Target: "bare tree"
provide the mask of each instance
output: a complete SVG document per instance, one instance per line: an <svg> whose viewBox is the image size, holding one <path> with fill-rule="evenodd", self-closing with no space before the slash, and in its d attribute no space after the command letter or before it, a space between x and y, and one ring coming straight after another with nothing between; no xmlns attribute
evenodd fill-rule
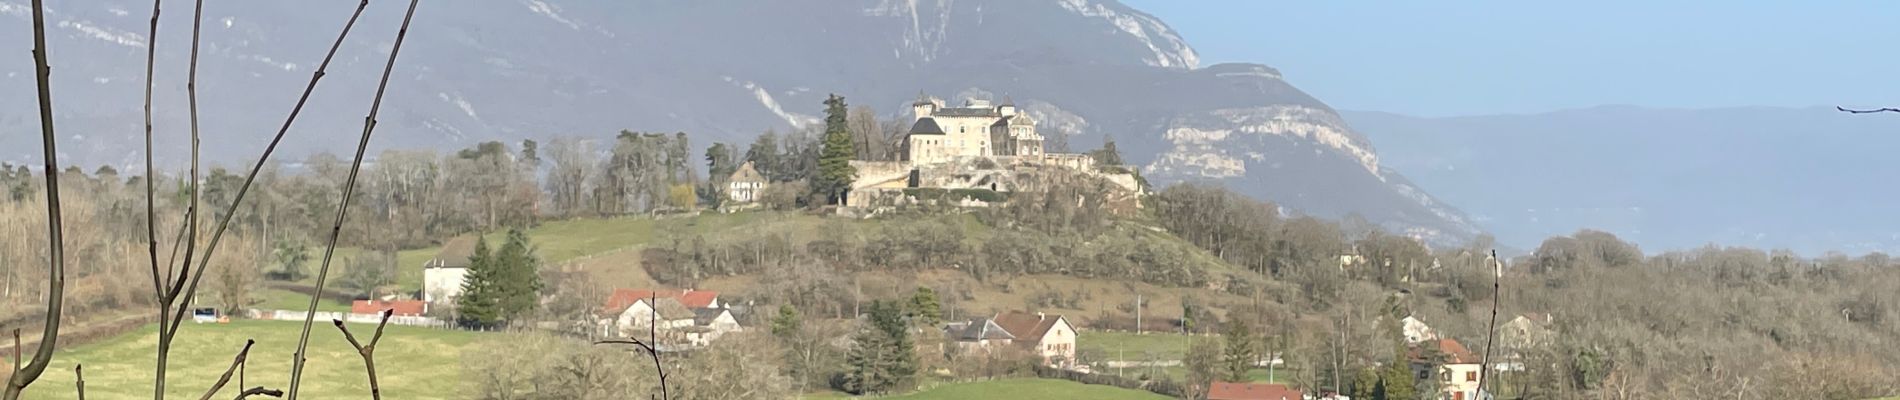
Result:
<svg viewBox="0 0 1900 400"><path fill-rule="evenodd" d="M595 151L590 141L563 136L553 139L548 147L547 155L552 165L548 178L547 187L562 215L573 216L578 212L587 209L587 198L591 191L588 184L597 173L597 163L594 156Z"/></svg>

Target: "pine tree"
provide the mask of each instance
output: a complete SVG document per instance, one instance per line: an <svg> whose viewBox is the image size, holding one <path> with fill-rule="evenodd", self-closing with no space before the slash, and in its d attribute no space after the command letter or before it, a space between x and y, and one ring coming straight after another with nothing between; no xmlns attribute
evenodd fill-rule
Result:
<svg viewBox="0 0 1900 400"><path fill-rule="evenodd" d="M1399 345L1395 354L1394 360L1385 366L1381 379L1384 385L1384 394L1386 399L1402 399L1409 400L1418 398L1416 379L1412 372L1405 347L1402 341L1398 341Z"/></svg>
<svg viewBox="0 0 1900 400"><path fill-rule="evenodd" d="M785 304L780 307L777 315L772 321L772 331L773 335L783 338L797 333L801 328L802 323L801 318L796 308L789 304Z"/></svg>
<svg viewBox="0 0 1900 400"><path fill-rule="evenodd" d="M847 106L843 97L833 94L826 101L826 127L822 142L823 147L819 157L819 170L813 188L835 202L842 203L844 192L855 179L855 170L850 164L856 153L851 135L847 126Z"/></svg>
<svg viewBox="0 0 1900 400"><path fill-rule="evenodd" d="M493 283L498 296L496 297L502 319L513 319L535 309L539 302L539 293L542 287L537 271L539 262L525 233L518 229L509 229L504 244L494 257L498 279Z"/></svg>
<svg viewBox="0 0 1900 400"><path fill-rule="evenodd" d="M755 142L748 147L744 156L744 161L753 163L755 169L763 175L767 180L775 182L784 181L784 174L779 161L780 147L778 140L778 134L772 130L768 130L756 138Z"/></svg>
<svg viewBox="0 0 1900 400"><path fill-rule="evenodd" d="M907 314L912 318L912 322L931 327L937 326L942 321L942 310L935 291L927 287L918 287L907 305Z"/></svg>
<svg viewBox="0 0 1900 400"><path fill-rule="evenodd" d="M1223 357L1225 377L1230 382L1247 382L1247 374L1254 366L1258 358L1253 337L1251 332L1246 325L1238 322L1229 322L1224 335L1225 347Z"/></svg>
<svg viewBox="0 0 1900 400"><path fill-rule="evenodd" d="M870 306L868 314L869 325L860 330L855 336L856 342L847 355L848 370L843 381L843 389L854 394L883 393L911 382L918 370L917 360L907 324L904 320L904 312L896 302L874 301Z"/></svg>
<svg viewBox="0 0 1900 400"><path fill-rule="evenodd" d="M499 276L496 263L485 238L479 238L469 260L469 267L462 286L461 294L456 299L458 324L467 327L492 327L500 322L501 314L496 286Z"/></svg>

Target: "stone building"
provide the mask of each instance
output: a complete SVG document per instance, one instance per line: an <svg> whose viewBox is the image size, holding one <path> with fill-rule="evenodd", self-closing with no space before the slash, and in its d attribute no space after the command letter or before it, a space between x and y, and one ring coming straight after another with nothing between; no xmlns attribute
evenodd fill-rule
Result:
<svg viewBox="0 0 1900 400"><path fill-rule="evenodd" d="M962 107L945 107L940 100L925 97L912 104L916 119L903 144L904 161L914 164L930 164L948 161L961 157L1012 156L1042 156L1044 138L1036 132L1035 120L1023 113L1010 100L999 106L991 106L987 100L967 100Z"/></svg>
<svg viewBox="0 0 1900 400"><path fill-rule="evenodd" d="M1039 133L1034 119L1008 99L998 106L985 100L971 99L956 107L947 107L942 100L924 96L914 103L915 121L902 140L899 161L851 161L857 175L844 202L847 207L876 209L920 202L948 203L955 206L974 207L986 206L1019 191L1036 192L1052 184L1067 182L1078 176L1103 182L1114 194L1116 209L1138 208L1138 196L1142 189L1138 178L1126 170L1098 168L1093 158L1083 154L1055 154L1044 152L1045 138Z"/></svg>

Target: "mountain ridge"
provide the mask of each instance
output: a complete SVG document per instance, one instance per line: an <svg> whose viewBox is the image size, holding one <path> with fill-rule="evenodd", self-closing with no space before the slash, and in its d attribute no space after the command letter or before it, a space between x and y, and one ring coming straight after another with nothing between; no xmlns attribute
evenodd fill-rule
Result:
<svg viewBox="0 0 1900 400"><path fill-rule="evenodd" d="M466 147L487 140L545 139L557 135L603 136L622 129L691 133L699 147L714 141L743 144L760 131L814 124L824 96L835 92L881 111L884 119L901 119L919 91L954 99L1011 97L1045 125L1044 135L1062 135L1076 152L1112 137L1153 182L1215 181L1300 212L1334 218L1356 213L1388 228L1449 245L1476 236L1479 231L1459 212L1380 164L1370 142L1347 126L1328 105L1293 86L1266 65L1227 63L1203 67L1195 50L1163 21L1113 0L1043 0L662 1L518 0L487 7L426 7L420 11L398 66L373 149ZM202 96L208 146L214 161L233 162L262 147L262 132L274 132L303 82L352 4L246 2L207 6ZM73 132L78 143L64 147L73 164L117 164L132 172L142 163L141 96L146 17L139 2L108 0L54 9L55 99L63 132ZM394 29L395 2L372 3L288 138L280 161L319 151L339 152L351 141L336 138L359 128L364 101ZM182 153L182 67L190 23L172 4L159 30L158 146L162 154ZM0 98L0 130L27 130L37 123L15 110L30 110L29 98ZM0 139L8 150L37 148L19 134ZM0 1L0 18L21 18L17 2ZM31 84L20 74L0 80L5 91ZM30 161L33 151L0 151L0 159ZM25 37L18 24L8 24L0 36ZM29 66L0 63L0 73L15 73ZM159 163L175 169L183 160L163 156Z"/></svg>

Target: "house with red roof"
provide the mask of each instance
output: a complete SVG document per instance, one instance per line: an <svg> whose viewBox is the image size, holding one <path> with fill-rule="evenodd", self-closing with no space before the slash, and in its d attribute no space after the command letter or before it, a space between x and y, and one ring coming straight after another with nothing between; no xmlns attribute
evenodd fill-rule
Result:
<svg viewBox="0 0 1900 400"><path fill-rule="evenodd" d="M1278 384L1254 383L1238 383L1218 381L1213 381L1210 385L1206 399L1211 400L1304 400L1302 391Z"/></svg>
<svg viewBox="0 0 1900 400"><path fill-rule="evenodd" d="M1420 380L1436 380L1441 394L1440 398L1452 400L1475 400L1480 398L1478 382L1483 368L1482 359L1456 340L1450 339L1440 339L1421 343L1412 347L1409 352L1413 371Z"/></svg>
<svg viewBox="0 0 1900 400"><path fill-rule="evenodd" d="M702 345L726 333L740 330L737 320L719 299L719 293L714 291L627 289L617 289L608 296L599 315L599 323L602 335L620 337L639 337L647 335L650 327L673 340L695 345Z"/></svg>

